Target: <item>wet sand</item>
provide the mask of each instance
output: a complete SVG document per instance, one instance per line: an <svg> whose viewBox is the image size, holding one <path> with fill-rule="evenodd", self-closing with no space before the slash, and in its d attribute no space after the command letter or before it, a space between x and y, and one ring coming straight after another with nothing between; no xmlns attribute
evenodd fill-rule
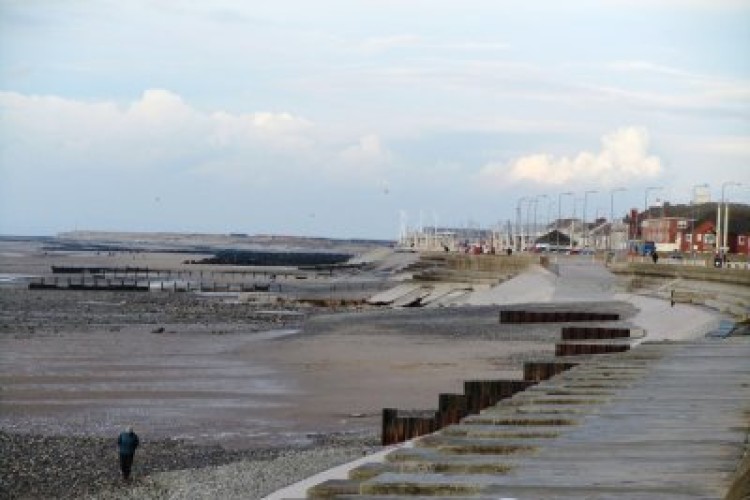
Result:
<svg viewBox="0 0 750 500"><path fill-rule="evenodd" d="M17 488L21 481L35 482L44 471L10 472L9 468L39 452L34 436L71 437L70 446L93 450L106 440L90 446L85 439L112 440L126 423L134 426L146 445L167 448L163 443L176 442L172 461L161 459L135 472L141 474L234 461L261 451L334 445L345 452L337 460L345 461L377 446L382 407L433 409L441 392L461 392L464 380L488 378L520 378L523 360L551 354L559 334L559 325L499 325L496 305L480 305L433 309L384 310L359 306L331 309L287 302L247 303L216 296L174 293L29 291L2 285L0 293L0 430L15 436L30 435L29 442L14 438L10 462L0 462L1 474ZM476 305L531 300L560 300L576 307L616 310L623 314L622 325L631 325L639 310L616 293L614 278L601 268L592 269L589 261L573 260L578 272L555 275L537 269L477 297ZM52 262L90 264L82 254L49 256L37 250L25 253L16 248L0 254L0 272L21 274L42 272ZM116 462L100 463L100 480L84 487L102 486L117 480ZM203 462L190 446L206 450L225 450L223 458ZM157 255L160 267L179 262L180 256ZM647 304L657 322L665 315ZM97 266L111 257L97 256ZM677 326L680 311L671 311ZM136 256L148 263L148 253ZM300 479L290 472L288 480Z"/></svg>

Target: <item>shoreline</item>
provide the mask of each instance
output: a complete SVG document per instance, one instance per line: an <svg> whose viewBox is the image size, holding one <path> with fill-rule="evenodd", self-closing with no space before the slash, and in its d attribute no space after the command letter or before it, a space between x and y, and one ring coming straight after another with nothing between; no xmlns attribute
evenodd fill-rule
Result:
<svg viewBox="0 0 750 500"><path fill-rule="evenodd" d="M318 472L379 450L380 411L385 407L435 408L439 392L459 391L465 379L519 377L523 360L552 354L558 329L556 325L500 325L497 316L497 304L533 302L558 303L565 307L614 308L623 314L622 325L637 326L639 318L664 327L651 331L667 339L685 320L685 313L700 323L688 305L665 310L661 300L641 298L616 293L615 278L601 267L571 259L578 273L555 275L537 267L488 290L475 292L462 306L428 308L318 307L286 301L257 303L228 301L225 297L172 293L127 294L112 292L23 291L0 287L0 367L0 384L6 401L15 402L0 408L1 437L15 427L33 431L33 415L43 416L59 426L52 435L3 438L2 456L18 458L0 463L0 474L21 497L39 497L32 492L55 487L38 478L44 471L25 476L19 464L38 455L59 461L60 470L51 477L64 477L70 492L85 492L98 498L132 498L165 495L175 498L259 498ZM119 481L113 441L124 424L133 424L143 443L135 459L137 480L123 488ZM77 449L88 449L95 462L77 460ZM77 462L86 463L95 476L78 475ZM74 436L93 425L99 437ZM38 269L46 257L39 255L25 265ZM165 438L200 435L208 439L191 441ZM257 436L264 432L268 438L242 440L231 436ZM361 278L345 274L336 279L353 280ZM297 334L272 334L300 329ZM156 449L147 452L149 441Z"/></svg>

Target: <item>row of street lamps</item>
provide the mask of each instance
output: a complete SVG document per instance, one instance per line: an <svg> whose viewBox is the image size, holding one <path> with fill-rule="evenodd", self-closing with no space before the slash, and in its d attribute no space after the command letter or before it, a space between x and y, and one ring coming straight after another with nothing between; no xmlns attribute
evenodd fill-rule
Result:
<svg viewBox="0 0 750 500"><path fill-rule="evenodd" d="M523 248L522 211L522 205L527 202L526 226L529 230L528 238L532 238L530 227L534 229L535 234L537 229L537 216L538 200L543 199L549 200L549 195L544 194L530 197L521 197L518 201L517 208L517 233L520 237L518 241L519 247ZM728 225L728 205L725 194L726 187L741 185L737 182L729 181L722 183L721 203L718 207L716 229L716 244L718 249L725 249L727 245ZM615 218L614 213L614 198L616 193L627 191L626 187L618 187L609 190L610 198L610 229L607 242L607 249L612 250L612 232ZM583 246L588 245L588 227L586 223L588 196L600 192L596 190L586 190L583 197ZM562 200L564 196L574 196L574 191L560 192L557 197L558 221L555 227L557 231L556 238L556 246L560 247L560 238L559 223L562 219ZM664 186L650 186L645 189L644 196L644 214L648 214L650 193L664 189ZM696 198L696 189L701 188L709 188L707 183L693 185L691 205ZM691 246L694 250L694 244L695 214L692 215ZM530 207L533 202L533 226L529 226ZM549 203L547 221L549 222L552 203Z"/></svg>
<svg viewBox="0 0 750 500"><path fill-rule="evenodd" d="M537 227L537 208L539 199L549 199L549 195L544 194L531 197L522 197L518 200L516 209L517 213L517 232L520 236L519 243L519 247L523 247L523 232L521 228L522 224L522 207L525 202L529 205L534 204L533 215L533 226L529 226L528 222L529 214L529 208L527 208L527 228L533 227L535 232ZM588 190L584 191L583 202L583 243L585 247L588 243L588 227L586 223L587 213L588 196L600 192L596 190ZM558 222L555 226L556 230L556 245L559 249L560 243L560 239L559 223L562 219L562 198L565 196L574 196L575 192L570 191L558 193L557 205L558 211ZM614 195L618 192L626 191L625 187L619 187L610 190L610 225L614 220ZM662 188L648 188L646 194L646 199L648 199L648 191ZM611 229L610 234L608 247L611 248ZM548 224L549 222L549 211L548 213ZM531 233L527 236L531 237Z"/></svg>

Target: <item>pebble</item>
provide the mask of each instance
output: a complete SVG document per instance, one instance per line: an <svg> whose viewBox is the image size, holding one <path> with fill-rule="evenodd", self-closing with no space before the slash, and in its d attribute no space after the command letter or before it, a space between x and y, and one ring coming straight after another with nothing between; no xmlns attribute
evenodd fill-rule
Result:
<svg viewBox="0 0 750 500"><path fill-rule="evenodd" d="M376 448L375 436L359 436L353 437L319 436L309 448L271 448L240 450L228 450L218 446L199 446L176 440L143 441L135 456L132 481L121 480L115 438L51 436L9 433L0 430L0 499L33 498L88 498L121 499L152 498L189 499L240 498L247 499L260 498L287 485L334 466L360 457Z"/></svg>

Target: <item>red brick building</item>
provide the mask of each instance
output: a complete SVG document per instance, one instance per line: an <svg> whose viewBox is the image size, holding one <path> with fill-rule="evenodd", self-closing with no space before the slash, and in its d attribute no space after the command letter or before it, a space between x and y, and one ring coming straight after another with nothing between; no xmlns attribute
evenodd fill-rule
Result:
<svg viewBox="0 0 750 500"><path fill-rule="evenodd" d="M694 206L684 205L671 206L667 204L661 209L663 216L653 209L644 214L639 214L635 220L639 222L642 240L655 242L659 251L673 251L707 253L717 252L716 231L717 203L707 203ZM744 204L730 203L729 229L727 236L727 246L729 254L750 255L750 206Z"/></svg>
<svg viewBox="0 0 750 500"><path fill-rule="evenodd" d="M662 217L643 220L641 224L641 233L644 241L653 241L656 245L658 251L671 251L680 249L680 236L687 221L681 217Z"/></svg>
<svg viewBox="0 0 750 500"><path fill-rule="evenodd" d="M689 252L694 251L700 253L709 252L716 253L716 240L715 221L709 220L697 221L694 228L687 226L682 236L680 251L685 252Z"/></svg>

